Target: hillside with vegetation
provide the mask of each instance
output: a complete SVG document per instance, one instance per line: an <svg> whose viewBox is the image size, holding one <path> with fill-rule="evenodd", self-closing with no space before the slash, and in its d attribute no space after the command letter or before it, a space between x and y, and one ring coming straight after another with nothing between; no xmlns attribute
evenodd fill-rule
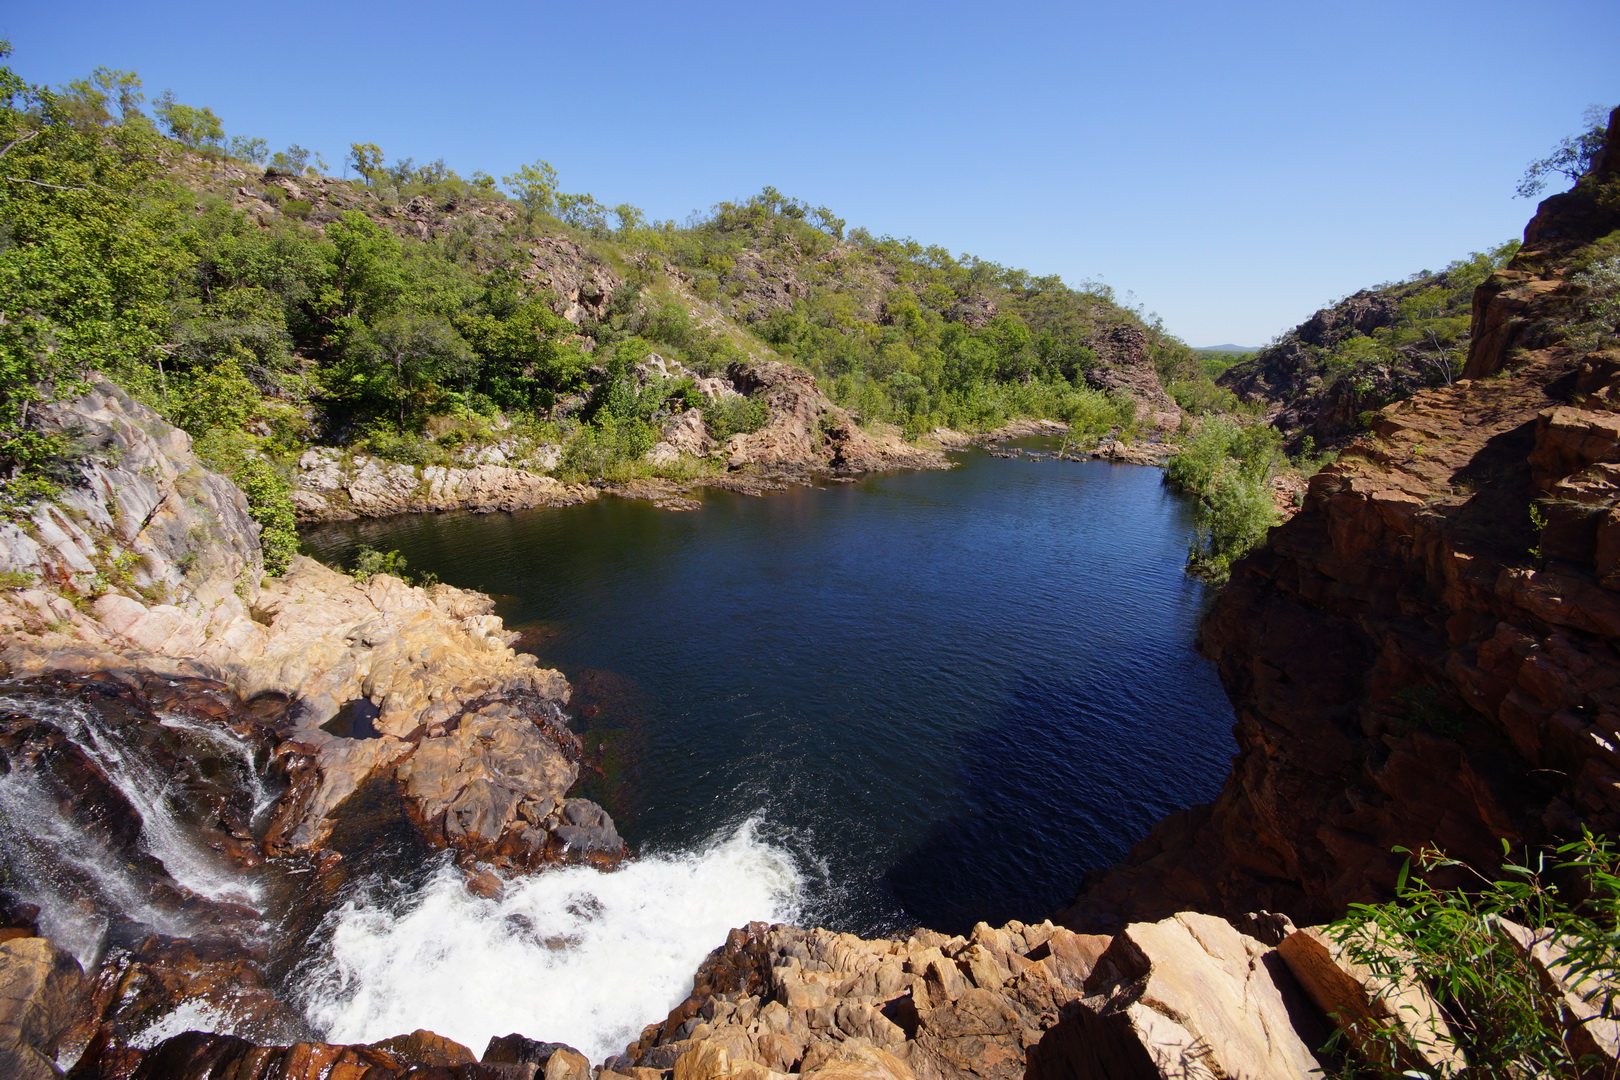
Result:
<svg viewBox="0 0 1620 1080"><path fill-rule="evenodd" d="M1096 284L1076 286L910 241L877 236L771 188L678 224L561 189L555 169L540 160L501 179L387 158L371 143L351 146L352 182L331 177L320 158L295 145L275 153L260 139L227 135L219 116L164 96L148 104L138 75L103 68L62 88L34 87L0 68L0 213L7 230L0 252L0 503L14 512L66 480L66 464L85 449L30 422L36 405L80 391L99 373L192 434L203 460L233 477L250 496L276 566L293 544L290 487L305 452L321 445L416 468L511 461L569 482L700 477L741 467L726 443L773 422L785 365L814 377L822 438L926 439L937 428L980 433L1018 417L1059 419L1090 438L1180 422L1162 383L1207 381L1193 351Z"/></svg>

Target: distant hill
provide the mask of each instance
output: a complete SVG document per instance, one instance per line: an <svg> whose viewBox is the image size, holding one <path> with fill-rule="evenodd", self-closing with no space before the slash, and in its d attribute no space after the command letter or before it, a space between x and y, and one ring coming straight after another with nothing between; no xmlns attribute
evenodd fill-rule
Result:
<svg viewBox="0 0 1620 1080"><path fill-rule="evenodd" d="M1192 351L1206 353L1251 353L1259 351L1259 347L1249 347L1230 344L1224 344L1215 346L1195 347Z"/></svg>

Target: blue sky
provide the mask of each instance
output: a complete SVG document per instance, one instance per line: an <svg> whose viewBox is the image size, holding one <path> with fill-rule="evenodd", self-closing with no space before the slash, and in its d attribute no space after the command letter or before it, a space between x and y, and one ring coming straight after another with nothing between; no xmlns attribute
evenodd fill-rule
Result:
<svg viewBox="0 0 1620 1080"><path fill-rule="evenodd" d="M289 5L65 2L0 8L0 34L14 43L13 68L30 81L58 84L100 65L139 71L151 97L164 90L221 114L229 131L318 149L338 169L351 141L376 142L387 154L501 176L538 157L552 162L566 188L676 219L770 184L868 228L1078 282L1102 279L1191 344L1260 344L1336 298L1518 236L1534 205L1513 195L1526 163L1578 128L1586 106L1620 104L1620 2L1602 0L1211 3L797 3L348 3Z"/></svg>

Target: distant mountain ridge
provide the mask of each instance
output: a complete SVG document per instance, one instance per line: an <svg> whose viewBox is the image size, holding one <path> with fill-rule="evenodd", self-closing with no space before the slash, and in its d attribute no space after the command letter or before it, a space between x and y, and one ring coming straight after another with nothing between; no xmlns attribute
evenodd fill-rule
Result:
<svg viewBox="0 0 1620 1080"><path fill-rule="evenodd" d="M1193 352L1208 353L1251 353L1259 351L1259 347L1249 347L1230 344L1211 346L1193 347Z"/></svg>

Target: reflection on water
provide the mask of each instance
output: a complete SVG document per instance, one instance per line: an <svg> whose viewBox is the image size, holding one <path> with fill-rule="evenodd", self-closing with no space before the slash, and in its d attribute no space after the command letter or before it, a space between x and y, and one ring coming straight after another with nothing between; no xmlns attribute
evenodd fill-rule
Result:
<svg viewBox="0 0 1620 1080"><path fill-rule="evenodd" d="M964 931L976 920L1038 919L1071 898L1084 873L1115 861L1162 815L1213 796L1231 750L1231 711L1211 668L1190 649L1204 592L1181 572L1191 531L1188 505L1161 485L1158 470L1093 462L993 458L973 452L952 472L899 474L757 499L714 492L697 513L672 513L613 498L584 506L517 514L423 516L326 526L306 534L312 554L341 562L361 543L402 550L412 568L497 595L501 613L534 651L576 683L575 716L602 760L587 784L638 849L671 854L700 850L716 832L757 818L761 837L790 852L807 877L804 919L868 934L919 924Z"/></svg>

